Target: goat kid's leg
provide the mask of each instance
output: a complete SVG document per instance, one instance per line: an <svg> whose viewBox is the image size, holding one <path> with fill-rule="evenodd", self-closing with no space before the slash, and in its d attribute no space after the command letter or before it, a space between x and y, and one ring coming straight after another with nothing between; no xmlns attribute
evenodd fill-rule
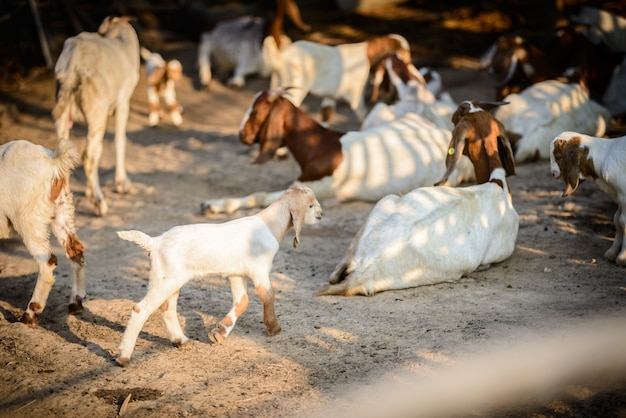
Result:
<svg viewBox="0 0 626 418"><path fill-rule="evenodd" d="M88 129L87 144L82 157L83 161L84 169L87 180L86 192L86 196L94 205L97 216L105 216L109 210L99 183L99 175L98 171L102 150L103 144L102 144L105 132L106 118L103 122L99 120L97 124L92 122Z"/></svg>
<svg viewBox="0 0 626 418"><path fill-rule="evenodd" d="M150 287L145 297L138 303L133 306L127 325L118 348L120 353L116 361L118 365L125 367L129 365L131 356L135 346L137 338L149 316L153 313L169 299L172 295L180 290L181 285L179 282L169 279L165 279L158 284L160 285Z"/></svg>
<svg viewBox="0 0 626 418"><path fill-rule="evenodd" d="M624 237L626 221L626 215L619 207L614 216L614 224L616 229L615 236L612 246L606 251L604 255L607 260L614 262L619 266L626 266L626 248L623 247L624 243Z"/></svg>
<svg viewBox="0 0 626 418"><path fill-rule="evenodd" d="M232 307L228 314L218 323L217 327L211 330L208 337L215 343L223 343L234 327L237 320L248 307L249 300L246 289L246 284L242 276L230 276L231 288L233 303Z"/></svg>
<svg viewBox="0 0 626 418"><path fill-rule="evenodd" d="M129 101L122 101L122 103L118 103L115 114L115 140L116 162L115 178L116 190L119 193L126 193L130 191L131 187L131 183L127 175L125 167L125 155L127 138L126 133L126 128L129 117Z"/></svg>
<svg viewBox="0 0 626 418"><path fill-rule="evenodd" d="M329 98L326 97L322 99L321 108L322 121L327 123L336 112L336 100Z"/></svg>
<svg viewBox="0 0 626 418"><path fill-rule="evenodd" d="M177 100L175 88L175 84L174 80L168 80L166 83L164 93L164 99L168 108L170 115L171 120L173 124L177 127L181 125L183 121L181 113L182 109L180 105Z"/></svg>
<svg viewBox="0 0 626 418"><path fill-rule="evenodd" d="M38 275L34 291L26 309L21 318L21 322L29 326L33 327L37 325L37 316L43 312L51 289L55 281L54 273L54 269L57 265L57 257L49 252L47 256L43 254L35 256L39 269Z"/></svg>
<svg viewBox="0 0 626 418"><path fill-rule="evenodd" d="M150 127L153 127L159 124L160 118L160 110L161 112L160 104L160 100L158 92L156 87L152 85L147 85L147 92L149 108L148 122Z"/></svg>
<svg viewBox="0 0 626 418"><path fill-rule="evenodd" d="M253 277L252 279L255 285L256 290L263 307L263 321L269 336L273 336L281 332L281 328L277 321L275 310L275 295L268 275L261 277Z"/></svg>
<svg viewBox="0 0 626 418"><path fill-rule="evenodd" d="M84 246L75 233L74 220L74 206L72 200L72 194L67 188L59 197L56 203L55 217L51 225L52 231L65 251L66 256L70 262L72 273L72 283L70 301L68 309L70 314L75 315L82 313L83 309L82 302L86 295L84 272L85 263L84 252Z"/></svg>
<svg viewBox="0 0 626 418"><path fill-rule="evenodd" d="M179 347L182 348L188 345L190 341L184 334L177 315L177 301L180 293L178 290L168 298L160 307L167 332L170 340Z"/></svg>

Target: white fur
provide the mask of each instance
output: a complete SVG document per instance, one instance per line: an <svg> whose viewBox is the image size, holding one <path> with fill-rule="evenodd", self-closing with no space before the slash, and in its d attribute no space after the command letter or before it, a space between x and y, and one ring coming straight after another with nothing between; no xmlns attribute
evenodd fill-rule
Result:
<svg viewBox="0 0 626 418"><path fill-rule="evenodd" d="M578 176L579 180L587 179L595 182L600 189L607 194L617 203L618 207L613 218L616 231L613 243L604 255L607 260L615 262L618 266L626 266L626 246L624 242L624 233L626 226L626 178L625 174L626 162L626 136L608 139L586 135L578 132L567 131L561 133L554 138L550 146L550 166L553 177L558 180L564 180L564 176L555 156L555 142L560 141L569 141L580 139L580 148L589 150L588 158L593 166L594 178L591 174L586 176L580 170ZM564 194L565 197L575 190L577 183L572 189L568 188ZM571 167L576 163L573 161L568 161ZM559 160L567 158L567 156L559 156ZM581 162L589 166L587 161Z"/></svg>
<svg viewBox="0 0 626 418"><path fill-rule="evenodd" d="M257 74L263 77L269 77L270 69L264 60L261 48L264 36L265 19L252 16L243 17L218 23L213 30L201 34L197 57L200 82L204 87L208 86L212 78L212 65L223 71L233 71L233 75L228 80L227 85L241 89L245 84L245 77L250 75ZM283 34L281 38L281 48L291 43L290 38Z"/></svg>
<svg viewBox="0 0 626 418"><path fill-rule="evenodd" d="M193 278L211 275L222 275L230 278L233 300L232 309L210 333L210 337L215 343L223 342L232 330L238 317L245 311L248 303L245 281L246 276L251 279L263 304L264 320L269 336L281 332L274 311L274 295L269 276L274 257L285 234L293 227L295 231L294 248L298 244L300 231L303 225L316 223L321 220L322 210L312 191L306 188L293 187L283 194L278 200L258 214L219 224L198 224L177 226L156 237L151 237L139 231L118 231L120 238L137 243L149 252L151 260L150 283L147 295L133 307L129 321L119 346L120 355L116 362L123 366L128 365L138 336L146 320L157 308L161 307L165 324L170 340L180 345L186 344L189 340L184 334L177 317L176 308L179 291L182 286Z"/></svg>
<svg viewBox="0 0 626 418"><path fill-rule="evenodd" d="M319 200L335 198L341 201L359 200L375 202L389 193L405 193L417 187L432 185L441 178L445 170L445 162L451 132L445 129L441 129L417 114L409 113L387 123L378 125L366 131L346 132L340 139L342 154L342 161L331 175L315 181L300 182L313 190ZM260 192L240 198L228 198L208 200L202 203L202 210L217 213L230 213L243 208L248 208L268 205L283 192ZM458 168L450 179L452 186L475 178L472 165L467 158L463 157ZM299 112L298 117L312 119L303 112ZM318 158L332 158L327 155L323 155ZM309 154L315 154L315 150L309 150ZM323 132L330 132L325 128L321 127Z"/></svg>
<svg viewBox="0 0 626 418"><path fill-rule="evenodd" d="M102 152L103 140L109 115L115 113L115 131L116 163L115 180L117 192L124 193L130 190L131 184L125 169L126 127L129 115L131 97L139 79L140 55L137 34L126 18L105 18L97 33L83 32L76 36L67 39L55 67L56 80L59 88L53 113L58 138L68 138L73 121L82 116L88 127L87 145L83 155L84 168L87 179L86 195L93 201L96 213L102 216L106 215L108 207L99 184L98 166Z"/></svg>
<svg viewBox="0 0 626 418"><path fill-rule="evenodd" d="M33 294L21 320L28 325L36 325L36 316L42 313L55 280L53 272L57 261L51 250L49 236L51 230L65 251L71 265L72 273L72 281L70 301L70 312L76 314L82 312L82 300L85 296L83 245L76 236L74 224L74 210L72 194L69 188L69 175L79 157L68 139L61 139L55 152L25 140L15 140L0 146L0 227L0 238L9 238L16 234L20 235L25 245L38 264L39 273Z"/></svg>
<svg viewBox="0 0 626 418"><path fill-rule="evenodd" d="M515 158L518 163L524 162L535 158L548 159L550 151L550 141L563 130L572 130L595 136L602 136L610 124L610 115L607 109L590 99L587 88L578 83L567 83L556 80L548 80L528 87L519 94L510 94L504 99L509 105L499 107L494 114L503 124L508 132L522 135L516 144Z"/></svg>

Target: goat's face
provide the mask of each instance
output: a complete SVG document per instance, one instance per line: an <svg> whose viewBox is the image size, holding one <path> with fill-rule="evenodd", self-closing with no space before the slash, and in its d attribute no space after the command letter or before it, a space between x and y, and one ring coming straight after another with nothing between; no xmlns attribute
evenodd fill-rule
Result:
<svg viewBox="0 0 626 418"><path fill-rule="evenodd" d="M98 29L98 34L105 37L110 38L117 38L120 34L123 28L127 28L130 21L134 20L133 18L124 16L120 17L116 17L108 16L102 22Z"/></svg>
<svg viewBox="0 0 626 418"><path fill-rule="evenodd" d="M290 203L289 208L291 219L295 233L295 237L293 243L294 248L298 246L300 232L304 224L314 224L321 221L323 214L321 206L311 189L307 187L297 186L292 186L285 192L284 196L288 198Z"/></svg>
<svg viewBox="0 0 626 418"><path fill-rule="evenodd" d="M529 44L523 37L516 35L506 35L500 37L482 56L480 60L480 68L486 71L494 76L499 86L503 86L510 82L520 67L526 77L531 77L535 71L530 62L531 53Z"/></svg>
<svg viewBox="0 0 626 418"><path fill-rule="evenodd" d="M239 138L242 143L247 145L251 145L259 141L259 133L263 125L267 119L271 110L273 101L271 101L267 92L263 91L258 93L253 100L242 120L239 130Z"/></svg>
<svg viewBox="0 0 626 418"><path fill-rule="evenodd" d="M550 167L552 175L556 180L561 180L565 182L566 188L562 195L564 197L568 196L576 190L580 181L588 175L595 176L593 161L588 157L589 149L581 146L581 137L577 134L573 132L564 132L558 136L551 142L550 149Z"/></svg>

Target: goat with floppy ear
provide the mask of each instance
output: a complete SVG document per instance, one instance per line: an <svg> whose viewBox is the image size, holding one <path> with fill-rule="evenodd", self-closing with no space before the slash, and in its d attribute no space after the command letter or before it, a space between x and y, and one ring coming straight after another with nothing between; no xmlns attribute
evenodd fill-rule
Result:
<svg viewBox="0 0 626 418"><path fill-rule="evenodd" d="M555 179L564 181L567 187L561 196L566 197L572 194L578 187L581 180L590 179L594 181L600 189L609 195L617 203L618 208L614 215L613 219L616 229L615 238L611 247L605 252L604 257L620 266L626 267L626 248L624 244L624 233L626 226L626 178L623 174L626 163L626 136L608 139L586 135L578 132L566 131L555 137L551 143L550 150L550 166L552 175Z"/></svg>
<svg viewBox="0 0 626 418"><path fill-rule="evenodd" d="M245 277L251 278L263 306L263 316L268 335L273 336L281 331L274 310L274 293L269 276L275 254L279 249L280 243L291 228L295 230L294 247L298 247L302 225L318 223L323 215L321 207L314 194L308 187L291 186L279 199L257 214L219 224L206 223L176 226L156 237L151 237L140 231L118 231L120 238L136 243L148 251L151 261L150 280L148 293L141 301L133 306L128 324L119 345L120 355L117 359L118 365L127 366L139 334L148 317L160 307L170 340L182 347L190 341L184 334L177 316L176 308L180 288L193 278L211 275L224 275L230 279L233 301L231 310L208 335L214 343L222 343L233 329L238 318L247 308L249 299L246 290Z"/></svg>

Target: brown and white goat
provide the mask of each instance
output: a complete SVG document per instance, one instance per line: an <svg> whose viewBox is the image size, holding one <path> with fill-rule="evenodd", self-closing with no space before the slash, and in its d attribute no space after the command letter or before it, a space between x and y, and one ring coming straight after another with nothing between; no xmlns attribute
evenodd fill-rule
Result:
<svg viewBox="0 0 626 418"><path fill-rule="evenodd" d="M626 226L626 179L624 172L626 165L626 136L609 139L591 136L576 132L566 131L556 136L553 140L550 147L550 165L552 176L556 179L565 182L566 188L562 195L564 197L571 195L577 188L581 180L588 179L594 181L599 188L606 193L617 203L618 207L613 219L616 230L613 243L604 255L606 259L622 267L626 266L626 245L624 241L624 234Z"/></svg>
<svg viewBox="0 0 626 418"><path fill-rule="evenodd" d="M260 152L254 163L260 164L270 160L279 147L286 145L302 170L297 182L312 188L319 200L334 198L340 201L358 200L375 202L389 193L405 193L417 187L431 185L443 176L445 169L444 164L450 131L439 128L419 115L410 113L384 124L378 125L366 131L341 132L324 127L288 100L284 92L264 91L257 94L243 119L239 133L241 142L247 145L259 143ZM281 191L270 193L260 192L241 198L229 198L207 200L200 205L204 212L231 213L239 209L266 206L280 195ZM450 182L454 184L473 179L473 168L466 158L450 176Z"/></svg>
<svg viewBox="0 0 626 418"><path fill-rule="evenodd" d="M232 309L208 335L214 343L222 343L233 329L238 318L247 309L248 301L245 279L250 278L263 305L263 319L268 335L273 336L281 331L274 311L274 294L269 275L276 254L285 235L293 228L295 232L293 246L297 248L302 227L306 224L319 223L323 214L320 205L310 188L291 187L274 203L257 214L218 224L205 223L176 226L156 237L151 237L139 231L118 231L120 238L136 243L148 251L151 261L150 280L148 292L142 300L133 306L129 320L119 346L120 354L116 362L123 366L128 365L138 336L148 317L160 307L170 340L180 346L185 345L189 340L184 334L177 316L177 301L181 287L194 278L212 275L224 275L230 279L233 301Z"/></svg>
<svg viewBox="0 0 626 418"><path fill-rule="evenodd" d="M116 188L119 193L125 193L130 190L131 184L125 168L126 132L130 108L130 100L139 79L140 59L140 49L137 34L132 26L128 17L106 17L100 26L97 33L83 32L66 40L55 67L55 73L57 86L56 103L52 113L54 118L58 138L69 138L73 121L81 117L88 127L87 144L83 154L84 170L87 178L86 195L94 204L96 215L103 216L107 214L108 206L100 186L98 170L109 115L115 113L115 139L116 157L115 180Z"/></svg>
<svg viewBox="0 0 626 418"><path fill-rule="evenodd" d="M467 155L475 168L478 185L465 187L447 187L441 186L419 187L404 195L390 194L378 202L349 246L345 256L335 268L329 279L330 284L320 289L316 295L372 295L378 292L455 281L464 275L507 259L514 251L519 225L519 217L513 206L506 176L514 174L513 153L506 137L501 134L500 125L479 103L466 101L461 104L453 118L455 125L446 160L447 172L438 184L445 184L462 155Z"/></svg>
<svg viewBox="0 0 626 418"><path fill-rule="evenodd" d="M9 238L17 234L21 237L27 249L38 265L39 272L33 293L26 309L21 318L22 322L30 326L37 325L37 317L44 309L51 289L55 281L54 270L57 265L57 257L51 252L50 239L50 230L56 236L70 262L72 282L69 309L69 314L80 314L83 309L82 301L85 297L84 264L84 248L75 231L73 198L69 186L69 175L78 160L78 155L69 139L61 138L57 148L54 152L25 140L16 140L0 145L0 224L0 238Z"/></svg>
<svg viewBox="0 0 626 418"><path fill-rule="evenodd" d="M146 80L146 85L149 109L149 126L154 126L158 125L162 114L160 99L163 98L167 107L171 122L178 127L184 122L181 114L182 108L177 100L175 84L181 79L183 71L182 65L180 61L176 59L165 60L160 54L150 51L142 47L141 50L141 56L145 61L147 79Z"/></svg>
<svg viewBox="0 0 626 418"><path fill-rule="evenodd" d="M410 45L405 38L397 34L388 34L366 41L332 46L305 40L296 41L282 50L278 49L273 39L268 37L264 40L263 52L266 63L270 66L272 71L270 87L274 89L283 86L295 87L289 93L289 98L296 106L300 106L309 93L322 98L322 121L327 122L334 112L337 100L345 100L361 122L366 115L367 109L364 91L372 67L389 54L398 53L405 62L411 63Z"/></svg>

